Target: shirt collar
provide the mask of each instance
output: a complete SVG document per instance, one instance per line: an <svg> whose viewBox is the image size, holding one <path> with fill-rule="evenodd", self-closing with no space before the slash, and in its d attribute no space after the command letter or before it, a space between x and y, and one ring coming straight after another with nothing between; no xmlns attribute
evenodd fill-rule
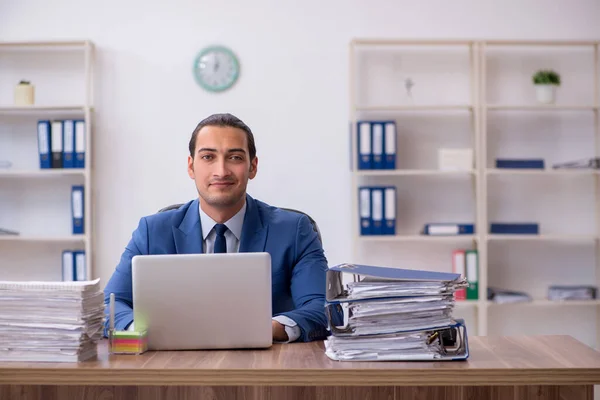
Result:
<svg viewBox="0 0 600 400"><path fill-rule="evenodd" d="M224 223L227 227L234 235L239 242L241 235L247 204L245 201L244 204L240 211L237 212L234 216ZM202 229L202 234L204 241L217 223L203 211L201 207L199 201L199 213Z"/></svg>

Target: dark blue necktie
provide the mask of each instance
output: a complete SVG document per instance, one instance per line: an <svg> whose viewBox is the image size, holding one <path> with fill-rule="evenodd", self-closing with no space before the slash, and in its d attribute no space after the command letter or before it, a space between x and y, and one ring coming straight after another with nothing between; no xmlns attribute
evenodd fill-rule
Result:
<svg viewBox="0 0 600 400"><path fill-rule="evenodd" d="M214 253L226 253L227 251L225 233L228 229L226 225L222 224L216 224L214 227L216 234L216 239L214 245Z"/></svg>

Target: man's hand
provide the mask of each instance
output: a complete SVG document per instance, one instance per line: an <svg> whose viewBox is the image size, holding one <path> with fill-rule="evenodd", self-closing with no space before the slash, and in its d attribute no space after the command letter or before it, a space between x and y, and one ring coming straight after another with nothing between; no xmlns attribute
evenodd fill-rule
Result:
<svg viewBox="0 0 600 400"><path fill-rule="evenodd" d="M273 340L276 341L281 342L285 342L289 340L287 333L286 333L284 325L274 320L272 320L272 324Z"/></svg>

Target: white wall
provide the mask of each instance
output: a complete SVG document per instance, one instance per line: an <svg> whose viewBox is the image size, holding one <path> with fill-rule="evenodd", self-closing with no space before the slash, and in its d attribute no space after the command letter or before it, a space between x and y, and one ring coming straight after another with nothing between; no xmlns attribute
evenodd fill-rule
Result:
<svg viewBox="0 0 600 400"><path fill-rule="evenodd" d="M213 2L176 0L172 2L114 1L97 2L68 0L48 2L40 0L5 0L0 3L0 40L90 39L97 44L97 82L95 138L95 274L106 282L140 217L170 203L187 201L197 195L186 173L187 141L196 122L213 112L230 111L246 121L255 132L259 158L259 173L249 190L252 195L271 204L299 208L311 214L318 221L324 237L326 252L331 264L349 260L351 237L348 158L348 43L352 37L448 38L488 38L591 39L600 37L600 2L592 0L530 1L442 1L351 0L287 2L262 0ZM234 89L218 96L204 92L195 83L190 70L195 54L204 46L217 43L229 46L241 57L242 77Z"/></svg>

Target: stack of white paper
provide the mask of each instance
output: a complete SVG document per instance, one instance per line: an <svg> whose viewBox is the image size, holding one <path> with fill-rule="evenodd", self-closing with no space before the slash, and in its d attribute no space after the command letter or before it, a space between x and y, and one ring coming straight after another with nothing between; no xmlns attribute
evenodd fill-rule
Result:
<svg viewBox="0 0 600 400"><path fill-rule="evenodd" d="M469 285L459 274L436 273L389 268L344 264L329 269L328 276L327 314L329 318L332 335L325 341L326 355L335 360L412 360L453 359L466 357L468 352L463 337L457 337L459 331L466 335L462 321L454 319L452 314L455 305L454 292ZM342 273L353 273L355 279L345 285L341 284L340 277ZM454 353L445 347L458 346Z"/></svg>
<svg viewBox="0 0 600 400"><path fill-rule="evenodd" d="M86 360L97 356L97 341L101 338L104 314L103 296L98 279L93 281L65 282L16 282L0 281L0 361L28 361L73 362Z"/></svg>

